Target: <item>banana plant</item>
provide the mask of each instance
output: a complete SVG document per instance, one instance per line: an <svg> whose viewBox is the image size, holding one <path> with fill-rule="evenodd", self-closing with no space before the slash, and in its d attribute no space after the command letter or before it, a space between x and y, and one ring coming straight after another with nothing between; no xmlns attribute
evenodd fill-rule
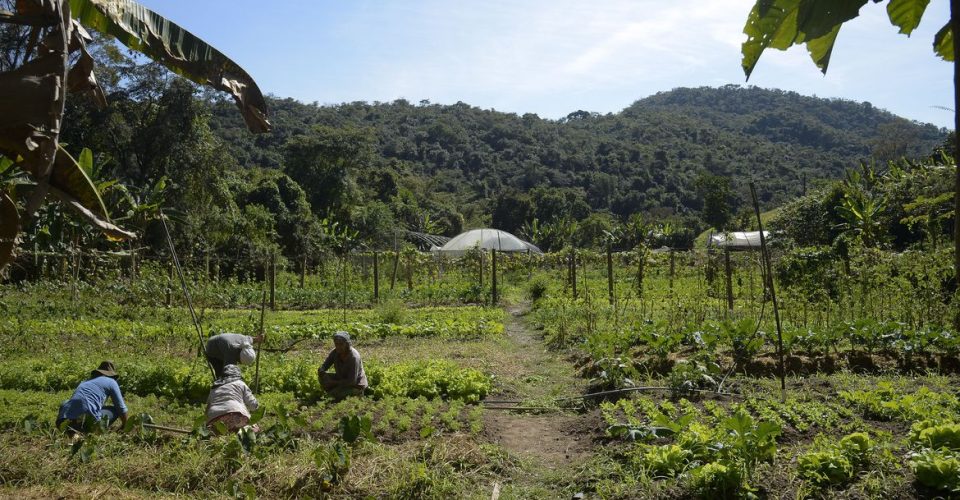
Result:
<svg viewBox="0 0 960 500"><path fill-rule="evenodd" d="M742 67L748 80L754 70L763 52L769 48L785 50L795 45L803 44L817 67L826 75L835 41L842 26L860 15L860 9L869 3L880 4L881 0L767 0L757 0L748 15L743 31L747 38L741 46ZM960 49L960 3L951 0L950 16L932 39L932 52L942 59L952 64L954 72L954 103L960 103L960 60L955 56ZM900 34L909 36L919 26L930 0L887 0L886 5L887 18ZM954 274L956 282L960 288L960 168L955 172L954 195ZM960 129L960 108L954 106L954 130ZM955 150L960 150L960 134L955 133L953 138ZM960 312L954 318L954 327L960 330Z"/></svg>
<svg viewBox="0 0 960 500"><path fill-rule="evenodd" d="M22 203L26 217L34 214L49 193L112 239L132 239L136 235L113 224L97 188L86 171L63 149L58 140L63 121L66 95L70 92L91 94L99 106L106 106L104 94L94 76L94 61L85 46L91 39L85 27L110 35L122 44L151 58L182 77L230 94L238 106L249 129L254 132L264 132L270 129L264 97L253 79L232 60L181 27L131 0L17 0L14 12L0 10L0 22L22 26L29 30L29 43L20 66L0 74L0 155L13 162L13 167L28 174L35 187ZM17 202L8 190L0 194L0 269L10 262L19 232L21 216Z"/></svg>

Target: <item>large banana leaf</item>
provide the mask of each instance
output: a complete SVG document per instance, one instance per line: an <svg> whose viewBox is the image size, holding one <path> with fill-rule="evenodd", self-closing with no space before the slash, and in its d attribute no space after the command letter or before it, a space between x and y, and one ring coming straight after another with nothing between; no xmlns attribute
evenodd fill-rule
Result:
<svg viewBox="0 0 960 500"><path fill-rule="evenodd" d="M785 50L796 44L805 44L813 62L825 73L829 64L831 53L840 27L846 22L858 16L860 10L869 0L757 0L749 15L744 29L747 39L742 45L742 66L748 79L763 52L767 48ZM909 35L918 25L930 0L889 0L887 11L890 22L899 28L901 33ZM949 62L953 59L952 36L949 23L935 37L934 51Z"/></svg>
<svg viewBox="0 0 960 500"><path fill-rule="evenodd" d="M196 82L232 94L249 129L254 132L264 132L270 129L265 102L260 90L252 78L238 65L216 49L181 27L148 9L130 0L70 0L71 13L81 24L112 36L128 47L144 54L182 76Z"/></svg>
<svg viewBox="0 0 960 500"><path fill-rule="evenodd" d="M50 185L68 194L97 216L109 222L109 215L97 188L86 172L66 150L60 145L50 177Z"/></svg>

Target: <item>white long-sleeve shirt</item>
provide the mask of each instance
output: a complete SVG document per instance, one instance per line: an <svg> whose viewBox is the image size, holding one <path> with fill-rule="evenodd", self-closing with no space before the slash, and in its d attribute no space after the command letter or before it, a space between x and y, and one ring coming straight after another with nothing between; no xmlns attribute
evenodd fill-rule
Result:
<svg viewBox="0 0 960 500"><path fill-rule="evenodd" d="M250 389L244 381L240 380L236 380L225 384L213 387L210 392L208 398L206 416L208 421L228 413L237 412L242 414L247 417L250 417L250 411L255 410L258 406L258 402Z"/></svg>

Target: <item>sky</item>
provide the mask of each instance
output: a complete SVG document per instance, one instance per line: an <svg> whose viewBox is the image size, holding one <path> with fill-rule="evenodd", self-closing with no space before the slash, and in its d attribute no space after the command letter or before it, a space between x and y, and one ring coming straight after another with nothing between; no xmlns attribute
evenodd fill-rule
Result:
<svg viewBox="0 0 960 500"><path fill-rule="evenodd" d="M826 75L821 74L801 45L786 51L766 50L747 83L741 65L740 45L747 39L742 29L755 0L325 0L279 0L272 2L244 0L139 0L144 5L194 33L236 61L252 75L264 93L322 104L362 101L424 100L445 105L461 101L481 108L556 119L578 110L612 114L647 96L680 87L748 85L794 91L806 95L866 102L908 119L953 128L952 66L932 53L933 36L949 20L949 1L932 0L918 29L909 38L888 22L885 3L866 2L859 17L845 24L839 34Z"/></svg>

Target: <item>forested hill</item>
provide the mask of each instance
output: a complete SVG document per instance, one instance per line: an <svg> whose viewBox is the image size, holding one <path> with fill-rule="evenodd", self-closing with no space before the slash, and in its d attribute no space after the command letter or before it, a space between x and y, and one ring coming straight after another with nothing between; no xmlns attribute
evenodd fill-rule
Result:
<svg viewBox="0 0 960 500"><path fill-rule="evenodd" d="M384 182L382 174L364 175L366 168L389 172L390 180L410 189L423 206L440 191L450 194L436 197L471 220L482 219L497 198L514 197L534 212L519 217L567 215L581 219L589 208L624 216L637 212L690 213L701 208L703 177L724 176L732 180L734 210L745 201L743 186L748 178L756 178L764 203L772 207L800 194L803 182L837 177L861 161L926 156L944 142L946 130L911 122L865 103L803 96L793 92L730 85L720 88L681 88L644 98L618 113L604 115L577 110L559 121L482 109L465 104L440 105L427 102L353 103L330 106L306 105L290 99L271 99L270 106L274 132L260 136L248 135L231 103L217 104L210 124L242 166L282 168L311 193L311 179L290 171L288 140L322 136L320 142L369 141L372 154L353 172L343 172L367 192L383 191L369 182ZM546 197L561 199L564 213L549 213L536 202Z"/></svg>

